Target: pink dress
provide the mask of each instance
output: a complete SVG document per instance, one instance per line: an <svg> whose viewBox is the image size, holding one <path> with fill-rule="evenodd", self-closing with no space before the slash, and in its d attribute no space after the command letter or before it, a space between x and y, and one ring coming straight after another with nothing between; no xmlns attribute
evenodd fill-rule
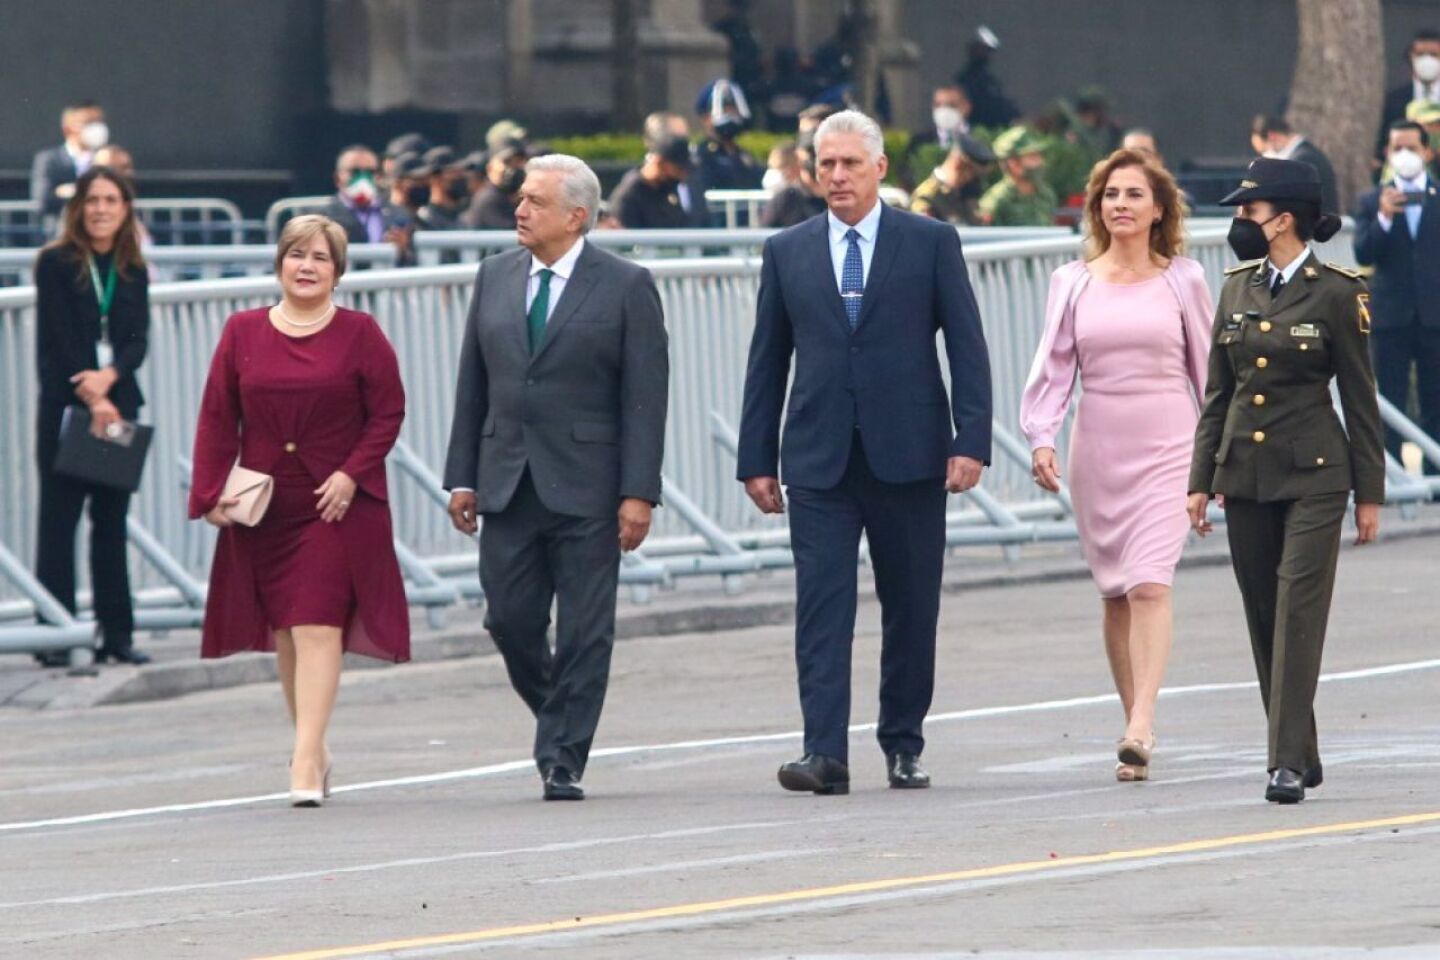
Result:
<svg viewBox="0 0 1440 960"><path fill-rule="evenodd" d="M1189 530L1185 506L1198 404L1205 387L1192 353L1209 349L1208 290L1193 288L1194 273L1178 259L1163 275L1139 283L1117 284L1086 276L1071 276L1058 324L1036 360L1022 406L1022 423L1034 447L1052 446L1078 373L1083 391L1071 437L1067 474L1081 546L1101 596L1118 598L1142 583L1170 585ZM1180 283L1191 284L1182 296Z"/></svg>

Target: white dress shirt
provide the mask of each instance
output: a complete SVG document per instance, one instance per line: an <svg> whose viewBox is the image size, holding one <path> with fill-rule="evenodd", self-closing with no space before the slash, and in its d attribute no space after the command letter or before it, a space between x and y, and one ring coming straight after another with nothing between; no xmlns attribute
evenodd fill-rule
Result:
<svg viewBox="0 0 1440 960"><path fill-rule="evenodd" d="M552 315L569 279L572 275L585 243L583 235L569 250L552 264L548 266L532 254L531 264L526 292L525 309L527 317L540 288L540 271L547 269L553 272L549 285L549 298L546 318L547 322Z"/></svg>
<svg viewBox="0 0 1440 960"><path fill-rule="evenodd" d="M1405 180L1396 176L1391 183L1395 188L1407 193L1416 192L1425 193L1428 189L1428 175L1423 171L1415 180ZM1412 238L1417 236L1423 207L1420 203L1406 206L1404 210ZM1377 215L1377 221L1384 231L1389 232L1393 225L1393 218L1380 211Z"/></svg>
<svg viewBox="0 0 1440 960"><path fill-rule="evenodd" d="M1427 84L1412 76L1412 95L1411 100L1425 100L1435 102L1440 102L1440 79Z"/></svg>
<svg viewBox="0 0 1440 960"><path fill-rule="evenodd" d="M862 262L862 276L867 283L881 216L882 202L877 199L871 210L853 227L859 235L859 245ZM849 244L846 234L852 227L841 220L832 212L827 212L832 261L837 289L843 291L843 267Z"/></svg>
<svg viewBox="0 0 1440 960"><path fill-rule="evenodd" d="M553 272L549 285L549 298L546 318L548 322L551 317L568 281L572 275L585 243L583 235L564 255L548 266L532 254L531 263L527 284L525 302L525 312L527 316L540 287L540 272L546 268ZM474 488L466 486L457 486L452 488L452 493L467 492L474 493Z"/></svg>
<svg viewBox="0 0 1440 960"><path fill-rule="evenodd" d="M1311 247L1307 244L1304 251L1299 254L1282 270L1267 260L1267 266L1269 270L1269 285L1273 287L1276 275L1280 275L1287 286L1313 251Z"/></svg>

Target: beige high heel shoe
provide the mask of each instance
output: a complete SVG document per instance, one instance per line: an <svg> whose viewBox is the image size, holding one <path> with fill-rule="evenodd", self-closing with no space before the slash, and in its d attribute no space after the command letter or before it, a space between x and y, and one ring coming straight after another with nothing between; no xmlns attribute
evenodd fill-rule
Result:
<svg viewBox="0 0 1440 960"><path fill-rule="evenodd" d="M322 784L320 790L302 789L290 789L289 798L292 807L301 808L312 808L322 806L324 801L331 797L331 772L334 764L328 761L322 777Z"/></svg>

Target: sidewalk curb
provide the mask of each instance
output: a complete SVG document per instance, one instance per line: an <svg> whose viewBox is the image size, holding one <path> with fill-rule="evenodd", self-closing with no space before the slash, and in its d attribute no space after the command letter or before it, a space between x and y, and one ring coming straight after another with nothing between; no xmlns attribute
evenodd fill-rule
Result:
<svg viewBox="0 0 1440 960"><path fill-rule="evenodd" d="M242 654L220 659L153 664L137 668L105 668L98 677L73 678L62 676L41 680L16 695L7 705L37 709L80 709L97 706L158 701L201 692L276 681L275 659L267 654ZM794 616L793 586L787 581L783 587L754 586L755 595L747 600L713 601L670 609L622 608L616 623L616 640L729 631L793 623ZM943 581L942 592L951 596L968 590L1016 587L1088 578L1089 570L1081 557L1071 559L1027 562L1011 568L964 571ZM478 611L468 610L468 626L415 637L412 642L412 663L433 663L496 654L495 647L481 628ZM1223 537L1201 545L1192 545L1179 563L1181 569L1228 565L1229 553ZM1382 542L1440 536L1440 521L1412 520L1387 532ZM391 664L360 657L347 658L346 669L385 669ZM873 585L861 572L861 599L873 598Z"/></svg>

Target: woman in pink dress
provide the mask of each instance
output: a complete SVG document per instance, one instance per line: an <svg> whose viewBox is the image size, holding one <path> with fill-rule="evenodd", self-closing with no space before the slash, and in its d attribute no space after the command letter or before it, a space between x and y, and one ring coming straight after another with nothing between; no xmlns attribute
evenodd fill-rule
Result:
<svg viewBox="0 0 1440 960"><path fill-rule="evenodd" d="M330 756L325 741L345 651L397 662L409 659L409 617L403 582L394 548L384 462L397 437L404 414L404 394L395 353L371 315L335 307L332 292L346 266L346 236L336 223L318 215L289 220L279 242L276 266L284 297L275 307L237 312L227 320L213 360L199 413L189 513L219 528L202 637L202 657L221 657L241 651L274 651L296 738L290 771L292 804L317 807L328 794ZM237 502L221 495L236 458L241 466L274 477L274 496L262 520L254 527L235 525L226 510Z"/></svg>
<svg viewBox="0 0 1440 960"><path fill-rule="evenodd" d="M1172 641L1172 578L1189 530L1185 499L1199 400L1204 393L1213 306L1200 263L1181 256L1184 201L1170 173L1140 153L1120 149L1096 165L1089 179L1086 205L1087 257L1063 266L1052 276L1044 334L1023 395L1020 422L1032 446L1034 481L1043 488L1058 493L1061 475L1055 448L1078 374L1084 388L1071 437L1068 471L1080 542L1102 600L1104 644L1127 723L1118 748L1117 779L1148 780L1152 749L1155 705Z"/></svg>

